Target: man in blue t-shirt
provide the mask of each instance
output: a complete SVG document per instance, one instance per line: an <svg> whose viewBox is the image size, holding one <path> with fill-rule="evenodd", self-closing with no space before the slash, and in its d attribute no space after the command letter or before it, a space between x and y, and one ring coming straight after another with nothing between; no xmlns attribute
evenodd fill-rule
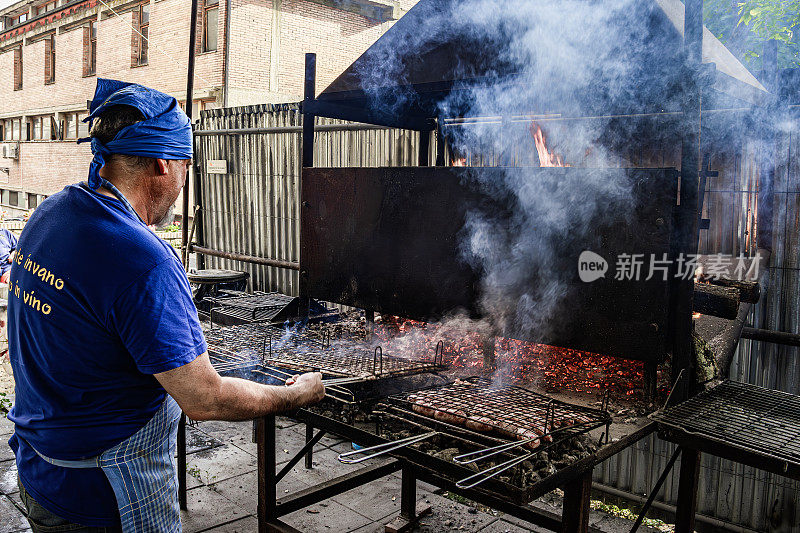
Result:
<svg viewBox="0 0 800 533"><path fill-rule="evenodd" d="M0 282L4 283L8 283L9 279L9 274L17 245L18 239L10 230L4 228L0 230Z"/></svg>
<svg viewBox="0 0 800 533"><path fill-rule="evenodd" d="M16 400L10 416L16 431L9 442L16 455L21 493L33 531L180 531L174 459L175 435L180 408L194 420L241 420L300 407L320 400L325 392L318 374L304 374L287 387L273 387L217 375L210 363L185 272L174 250L146 227L159 222L173 205L184 183L191 156L190 123L173 98L141 86L100 79L90 112L93 159L88 182L71 186L45 200L32 215L19 241L9 284L9 347L16 385Z"/></svg>

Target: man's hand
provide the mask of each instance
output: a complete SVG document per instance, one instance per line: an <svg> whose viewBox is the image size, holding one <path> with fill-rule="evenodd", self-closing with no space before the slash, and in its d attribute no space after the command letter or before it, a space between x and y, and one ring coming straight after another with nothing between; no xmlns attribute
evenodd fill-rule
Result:
<svg viewBox="0 0 800 533"><path fill-rule="evenodd" d="M14 250L12 250L9 255L8 260L9 263L13 263L15 257L16 251Z"/></svg>
<svg viewBox="0 0 800 533"><path fill-rule="evenodd" d="M194 420L243 420L255 418L259 416L289 411L318 402L324 397L324 387L321 382L321 374L317 373L304 374L297 377L290 386L272 386L260 384L243 379L220 376L210 363L206 352L184 366L153 375L176 401L187 415Z"/></svg>
<svg viewBox="0 0 800 533"><path fill-rule="evenodd" d="M294 380L292 384L289 384L287 379L287 385L294 387L298 387L302 392L300 407L317 403L323 399L325 395L325 388L322 382L322 373L314 372L316 373L306 373L296 377L290 378Z"/></svg>

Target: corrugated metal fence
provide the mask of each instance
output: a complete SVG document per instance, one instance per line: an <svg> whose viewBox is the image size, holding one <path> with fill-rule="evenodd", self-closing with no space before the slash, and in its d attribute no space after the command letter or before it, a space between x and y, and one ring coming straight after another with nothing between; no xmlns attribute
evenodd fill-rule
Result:
<svg viewBox="0 0 800 533"><path fill-rule="evenodd" d="M299 261L299 183L302 116L296 103L210 110L201 113L200 130L283 128L259 133L216 134L199 136L198 153L202 192L204 245L216 249L281 260ZM740 526L739 531L774 531L800 533L800 483L709 456L704 456L699 492L698 513ZM778 170L775 187L775 241L769 292L753 311L752 325L800 334L800 157L800 137L795 133L783 136L779 150L784 162ZM715 154L710 166L721 170L719 177L708 180L705 215L713 221L710 229L701 234L700 253L747 254L753 253L755 211L758 186L757 145L746 142L726 154ZM328 130L315 133L315 165L332 167L359 166L415 166L419 135L414 132L364 126L358 129ZM595 470L595 482L638 495L647 495L675 448L653 435L605 462ZM730 371L733 379L800 394L800 349L743 341ZM253 290L276 290L289 294L297 294L297 272L209 257L206 266L249 271ZM639 154L627 159L648 166L675 166L679 160L671 147L652 155ZM668 507L676 501L677 465L657 500ZM226 160L227 174L210 174L204 171L208 160ZM317 126L343 125L341 121L317 119ZM715 530L707 521L698 523L698 529Z"/></svg>
<svg viewBox="0 0 800 533"><path fill-rule="evenodd" d="M299 189L302 115L297 104L251 106L204 111L201 115L199 131L237 128L284 128L270 133L220 134L201 136L197 142L202 192L204 244L212 248L255 256L297 262L299 258ZM365 126L359 130L320 131L315 134L315 162L317 166L334 167L363 166L409 166L415 164L419 134L415 132ZM216 258L207 258L208 268L231 268L249 272L252 288L259 290L275 290L292 295L297 294L298 272ZM207 160L226 160L227 174L209 174L205 172ZM341 120L317 119L317 125L332 126L346 124Z"/></svg>

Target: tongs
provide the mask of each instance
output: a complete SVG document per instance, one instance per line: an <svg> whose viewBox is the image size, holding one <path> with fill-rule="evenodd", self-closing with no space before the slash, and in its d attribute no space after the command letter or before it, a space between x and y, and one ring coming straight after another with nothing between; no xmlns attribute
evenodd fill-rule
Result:
<svg viewBox="0 0 800 533"><path fill-rule="evenodd" d="M344 453L338 455L338 460L343 463L348 464L355 464L389 453L393 451L430 438L440 433L436 431L432 431L421 435L413 436L381 444ZM353 459L349 457L356 455L363 454L370 452L377 452L366 456Z"/></svg>
<svg viewBox="0 0 800 533"><path fill-rule="evenodd" d="M338 386L339 385L357 382L355 381L346 381L344 377L336 379L322 380L323 385L325 386L326 396L344 403L355 403L355 397L352 391ZM289 373L272 367L263 367L263 369L256 369L252 371L272 378L284 381L289 378L294 377L296 374Z"/></svg>

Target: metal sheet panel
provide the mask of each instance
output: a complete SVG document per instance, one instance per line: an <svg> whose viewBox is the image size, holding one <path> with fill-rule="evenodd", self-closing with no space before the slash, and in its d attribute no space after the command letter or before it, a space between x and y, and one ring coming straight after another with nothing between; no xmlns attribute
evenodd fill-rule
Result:
<svg viewBox="0 0 800 533"><path fill-rule="evenodd" d="M617 258L624 254L641 254L645 261L668 254L677 180L675 171L660 169L507 168L433 168L367 169L304 169L301 268L308 276L310 296L339 303L422 320L434 319L461 309L475 316L481 315L481 265L470 264L462 252L468 217L488 221L497 235L525 231L541 222L528 212L522 226L514 214L520 210L515 196L505 183L531 183L544 198L558 190L578 190L585 182L631 183L631 195L606 194L592 200L603 207L590 216L589 231L570 219L558 230L542 239L542 254L553 254L544 273L536 265L518 267L512 289L507 295L511 309L518 308L543 280L556 277L567 288L560 316L551 316L547 333L525 331L523 326L500 331L506 336L643 360L659 360L664 353L667 318L668 283L662 279L616 279L612 272ZM609 262L612 273L589 284L579 279L578 258L584 250L594 251ZM493 183L490 194L482 184Z"/></svg>

